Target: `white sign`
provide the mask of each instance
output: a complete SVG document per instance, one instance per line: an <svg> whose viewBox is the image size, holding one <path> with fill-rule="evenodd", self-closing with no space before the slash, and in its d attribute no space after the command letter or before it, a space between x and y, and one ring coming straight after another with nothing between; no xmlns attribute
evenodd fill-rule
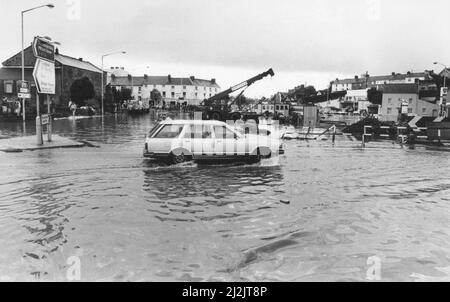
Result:
<svg viewBox="0 0 450 302"><path fill-rule="evenodd" d="M46 125L49 124L49 115L42 115L41 117L41 121L42 125Z"/></svg>
<svg viewBox="0 0 450 302"><path fill-rule="evenodd" d="M55 64L51 62L37 58L33 73L33 74L38 92L44 94L55 94Z"/></svg>
<svg viewBox="0 0 450 302"><path fill-rule="evenodd" d="M31 94L29 93L18 93L18 98L30 99L31 98Z"/></svg>

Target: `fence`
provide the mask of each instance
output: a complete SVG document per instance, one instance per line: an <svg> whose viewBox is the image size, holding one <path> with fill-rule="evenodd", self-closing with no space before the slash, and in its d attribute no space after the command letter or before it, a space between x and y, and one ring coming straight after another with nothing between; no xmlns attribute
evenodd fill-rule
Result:
<svg viewBox="0 0 450 302"><path fill-rule="evenodd" d="M445 135L444 131L448 131L448 128L438 128L434 127L430 129L431 128L425 127L421 127L414 129L414 132L407 134L408 128L399 126L394 128L390 126L382 126L378 128L381 130L394 130L397 132L395 134L389 133L381 133L377 135L382 138L391 138L394 142L396 141L403 145L407 143L414 143L416 139L420 139L424 140L431 141L437 140L439 142L450 139L450 136ZM369 133L367 129L373 129L373 126L365 125L362 137L362 147L364 148L366 145L366 137L373 137L376 135L373 133ZM430 136L430 130L434 131L437 133Z"/></svg>

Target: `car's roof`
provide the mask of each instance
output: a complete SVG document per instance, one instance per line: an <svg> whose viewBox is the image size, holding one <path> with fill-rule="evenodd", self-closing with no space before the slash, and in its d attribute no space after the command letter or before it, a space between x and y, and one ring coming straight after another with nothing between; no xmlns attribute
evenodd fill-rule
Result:
<svg viewBox="0 0 450 302"><path fill-rule="evenodd" d="M225 123L220 121L212 120L175 120L167 119L160 122L163 124L184 124L203 125L224 125Z"/></svg>

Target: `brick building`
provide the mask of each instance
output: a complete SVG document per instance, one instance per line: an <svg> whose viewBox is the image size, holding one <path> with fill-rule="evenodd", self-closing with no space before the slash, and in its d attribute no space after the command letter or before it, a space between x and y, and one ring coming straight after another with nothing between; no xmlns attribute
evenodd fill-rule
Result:
<svg viewBox="0 0 450 302"><path fill-rule="evenodd" d="M57 49L55 56L55 65L56 93L52 97L57 108L67 107L70 100L70 87L74 81L83 77L88 77L93 84L97 100L101 98L101 79L102 73L101 69L90 63L80 58L79 59L60 54ZM6 97L9 101L17 99L17 82L21 80L21 51L2 63L3 67L0 70L0 100ZM27 109L36 108L36 86L32 75L36 59L30 46L24 50L25 80L31 82L31 88L32 98L27 101Z"/></svg>

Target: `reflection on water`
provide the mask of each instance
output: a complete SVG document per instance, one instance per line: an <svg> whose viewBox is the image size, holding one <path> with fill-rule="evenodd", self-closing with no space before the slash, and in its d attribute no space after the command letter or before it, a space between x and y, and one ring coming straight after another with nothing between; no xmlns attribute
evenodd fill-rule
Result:
<svg viewBox="0 0 450 302"><path fill-rule="evenodd" d="M372 144L365 150L360 149L357 142L338 141L333 148L330 142L291 141L286 143L286 154L275 160L253 165L201 166L191 163L168 167L141 158L143 138L154 123L146 116L133 118L118 114L103 121L99 118L56 121L55 128L58 134L93 143L100 148L48 150L12 154L0 153L0 280L55 280L66 281L67 259L73 255L81 258L81 280L220 281L257 281L366 280L367 258L375 255L382 259L382 280L450 280L450 197L449 164L449 153L440 149L400 148L388 143ZM0 136L24 135L22 125L0 124ZM27 135L33 132L32 125L27 125Z"/></svg>

